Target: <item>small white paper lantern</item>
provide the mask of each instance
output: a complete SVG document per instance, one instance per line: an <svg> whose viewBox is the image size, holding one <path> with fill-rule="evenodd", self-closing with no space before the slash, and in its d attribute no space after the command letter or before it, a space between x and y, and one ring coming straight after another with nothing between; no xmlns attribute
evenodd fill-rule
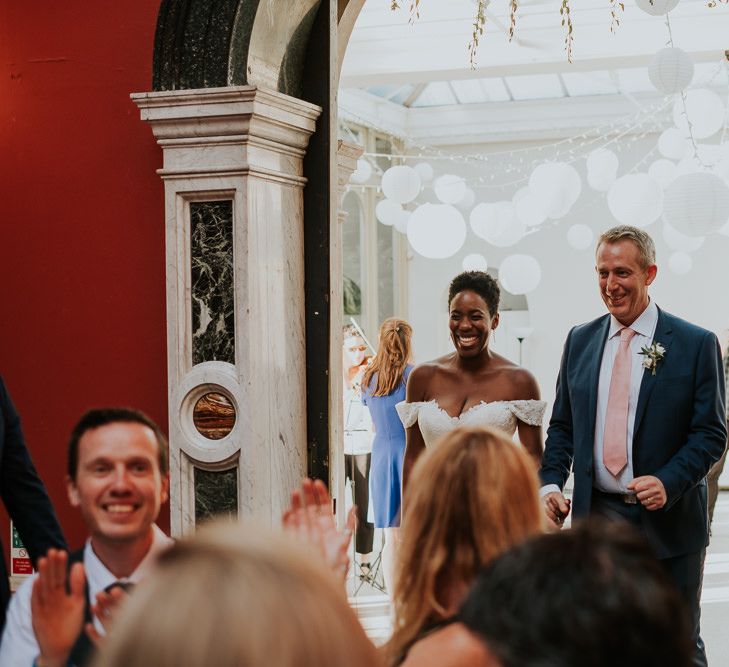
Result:
<svg viewBox="0 0 729 667"><path fill-rule="evenodd" d="M493 233L492 220L494 218L493 203L478 203L472 210L469 216L469 223L473 233L481 239L488 240L489 236Z"/></svg>
<svg viewBox="0 0 729 667"><path fill-rule="evenodd" d="M383 174L381 186L383 192L387 198L402 204L413 201L418 195L421 189L421 183L420 178L414 169L405 165L399 165L390 168Z"/></svg>
<svg viewBox="0 0 729 667"><path fill-rule="evenodd" d="M673 94L684 90L691 82L694 72L694 65L690 57L681 49L672 47L662 49L655 54L648 67L648 73L650 81L659 92L666 94Z"/></svg>
<svg viewBox="0 0 729 667"><path fill-rule="evenodd" d="M541 202L526 188L526 193L517 200L514 205L517 218L521 221L528 227L535 227L540 225L547 219L547 214Z"/></svg>
<svg viewBox="0 0 729 667"><path fill-rule="evenodd" d="M597 176L590 172L588 172L587 177L588 185L593 189L600 192L607 192L615 181L617 177L615 173L603 175L599 173Z"/></svg>
<svg viewBox="0 0 729 667"><path fill-rule="evenodd" d="M482 255L476 253L467 255L463 258L462 267L464 271L487 271L488 265L486 258Z"/></svg>
<svg viewBox="0 0 729 667"><path fill-rule="evenodd" d="M645 173L625 175L615 181L608 192L607 199L608 206L615 219L620 223L640 227L646 227L659 218L663 209L663 190L657 182Z"/></svg>
<svg viewBox="0 0 729 667"><path fill-rule="evenodd" d="M693 262L691 256L687 253L682 251L678 251L671 254L669 258L669 269L674 273L680 275L686 274L691 270Z"/></svg>
<svg viewBox="0 0 729 667"><path fill-rule="evenodd" d="M648 169L648 175L661 185L661 187L665 189L677 176L677 169L675 163L667 159L661 158L653 162Z"/></svg>
<svg viewBox="0 0 729 667"><path fill-rule="evenodd" d="M662 228L662 232L663 238L669 248L674 251L692 252L698 250L704 243L705 237L692 237L682 233L677 230L664 220Z"/></svg>
<svg viewBox="0 0 729 667"><path fill-rule="evenodd" d="M581 179L575 169L569 164L558 162L547 162L537 166L532 173L529 180L529 189L531 193L540 203L547 216L554 219L562 218L577 200L581 191Z"/></svg>
<svg viewBox="0 0 729 667"><path fill-rule="evenodd" d="M678 176L666 191L664 206L664 219L678 231L692 237L704 236L720 230L729 218L729 187L721 178L711 173L691 173Z"/></svg>
<svg viewBox="0 0 729 667"><path fill-rule="evenodd" d="M594 235L592 229L586 225L582 224L575 224L570 227L567 233L567 241L572 247L579 250L583 250L589 247L593 244Z"/></svg>
<svg viewBox="0 0 729 667"><path fill-rule="evenodd" d="M684 158L692 147L687 134L674 127L667 129L660 134L658 142L658 149L663 157L674 160L679 160Z"/></svg>
<svg viewBox="0 0 729 667"><path fill-rule="evenodd" d="M432 181L434 175L434 171L432 167L429 163L424 162L420 162L414 166L415 171L417 172L421 180L421 184L426 184Z"/></svg>
<svg viewBox="0 0 729 667"><path fill-rule="evenodd" d="M673 10L678 4L678 0L636 0L636 4L640 9L649 14L655 16L659 16L664 15Z"/></svg>
<svg viewBox="0 0 729 667"><path fill-rule="evenodd" d="M378 203L375 208L375 216L383 225L390 226L394 225L403 210L400 204L390 199L385 198Z"/></svg>
<svg viewBox="0 0 729 667"><path fill-rule="evenodd" d="M373 171L372 166L368 160L360 157L357 162L357 167L350 177L350 181L357 184L362 184L367 182L371 176Z"/></svg>
<svg viewBox="0 0 729 667"><path fill-rule="evenodd" d="M463 197L458 201L456 205L459 209L465 213L469 212L473 206L475 202L475 194L473 190L467 187Z"/></svg>
<svg viewBox="0 0 729 667"><path fill-rule="evenodd" d="M514 245L523 238L526 231L526 225L516 216L514 206L511 201L501 201L494 204L492 210L495 221L495 226L498 232L492 234L486 239L492 244L498 247L508 247Z"/></svg>
<svg viewBox="0 0 729 667"><path fill-rule="evenodd" d="M446 174L437 178L434 183L434 188L435 194L438 200L446 204L456 204L464 197L466 190L466 184L463 178L459 176L451 174Z"/></svg>
<svg viewBox="0 0 729 667"><path fill-rule="evenodd" d="M596 180L603 180L603 177L610 175L614 178L619 166L619 161L617 155L611 150L603 148L599 148L592 151L587 157L586 164L588 174L592 174Z"/></svg>
<svg viewBox="0 0 729 667"><path fill-rule="evenodd" d="M463 216L455 207L448 205L427 203L420 206L413 211L407 225L407 238L413 250L424 257L434 259L449 258L460 250L466 240L466 225Z"/></svg>
<svg viewBox="0 0 729 667"><path fill-rule="evenodd" d="M499 278L504 288L511 293L516 295L529 293L534 290L539 285L541 278L541 269L539 264L535 258L529 255L519 254L515 254L507 257L503 260L499 269Z"/></svg>
<svg viewBox="0 0 729 667"><path fill-rule="evenodd" d="M724 126L725 107L720 97L712 91L707 89L691 89L685 95L685 111L682 97L677 98L673 108L673 119L677 128L686 135L688 135L688 126L687 117L691 123L693 136L697 139L702 139L712 136Z"/></svg>
<svg viewBox="0 0 729 667"><path fill-rule="evenodd" d="M407 210L401 210L400 214L396 218L394 224L395 229L402 234L406 234L407 230L407 226L411 215L411 211Z"/></svg>

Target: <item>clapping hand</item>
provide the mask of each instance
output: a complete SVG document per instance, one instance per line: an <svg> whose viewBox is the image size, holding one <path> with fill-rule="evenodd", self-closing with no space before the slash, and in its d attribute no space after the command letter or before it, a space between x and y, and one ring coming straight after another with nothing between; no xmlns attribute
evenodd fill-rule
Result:
<svg viewBox="0 0 729 667"><path fill-rule="evenodd" d="M301 488L292 493L290 506L285 512L282 519L284 528L297 539L314 547L323 558L326 565L345 579L349 566L348 548L356 521L355 508L352 508L348 514L344 530L338 531L332 509L331 499L324 483L320 480L313 481L307 478L303 480Z"/></svg>

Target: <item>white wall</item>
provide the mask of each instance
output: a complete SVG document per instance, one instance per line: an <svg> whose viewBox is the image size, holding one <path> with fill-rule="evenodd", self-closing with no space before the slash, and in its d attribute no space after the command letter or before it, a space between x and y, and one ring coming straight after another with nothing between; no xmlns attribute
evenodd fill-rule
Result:
<svg viewBox="0 0 729 667"><path fill-rule="evenodd" d="M584 159L578 159L574 165L583 177L583 192L570 214L527 237L514 247L502 249L490 245L469 232L465 246L456 256L445 260L428 260L414 254L409 262L409 318L413 326L416 361L425 361L452 350L448 334L446 295L448 283L460 271L463 257L472 252L483 253L491 267L498 267L503 258L515 252L534 255L542 267L542 280L537 289L528 295L529 314L507 314L533 327L535 332L524 342L523 362L537 377L544 398L551 403L564 340L570 327L603 314L605 310L599 295L594 267L594 248L578 251L571 248L566 241L566 229L577 222L589 225L596 235L617 223L608 210L604 195L591 190L585 181ZM694 267L686 276L675 275L668 268L669 251L661 235L661 220L646 228L656 242L659 272L650 292L654 299L665 310L719 333L729 325L729 237L714 234L708 238L701 249L693 253ZM431 162L438 173L457 173L474 180L481 175L489 184L491 173L498 179L516 180L518 174L503 174L508 166L517 166L519 157L526 163L536 158L536 153L492 159L481 168L455 162ZM620 176L645 156L656 143L657 135L650 136L620 147ZM511 318L506 317L497 331L496 349L517 361L518 345L508 330ZM500 190L491 188L476 189L477 201L494 201L510 198L523 183ZM518 149L518 144L443 148L456 154L459 150L470 153ZM652 161L660 157L657 153L649 157L641 168L644 172ZM530 168L522 172L528 177Z"/></svg>

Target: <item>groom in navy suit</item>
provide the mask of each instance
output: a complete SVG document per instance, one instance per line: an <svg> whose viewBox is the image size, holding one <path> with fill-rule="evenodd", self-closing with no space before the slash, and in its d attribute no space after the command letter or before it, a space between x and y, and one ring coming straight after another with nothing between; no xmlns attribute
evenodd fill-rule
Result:
<svg viewBox="0 0 729 667"><path fill-rule="evenodd" d="M687 603L696 642L695 665L707 665L699 628L703 564L708 538L707 491L705 478L712 465L723 453L727 435L724 413L725 390L719 344L714 334L660 310L650 298L647 289L656 277L655 248L651 237L641 229L622 225L604 232L598 243L596 255L600 294L610 314L571 329L565 345L541 471L543 501L548 519L559 526L572 508L575 520L591 514L629 522L643 534L672 577ZM571 469L575 477L572 507L561 493Z"/></svg>

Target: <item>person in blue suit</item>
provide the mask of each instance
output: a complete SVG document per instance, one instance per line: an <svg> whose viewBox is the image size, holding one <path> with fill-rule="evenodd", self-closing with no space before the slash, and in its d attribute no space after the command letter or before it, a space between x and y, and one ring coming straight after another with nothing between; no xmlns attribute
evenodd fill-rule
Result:
<svg viewBox="0 0 729 667"><path fill-rule="evenodd" d="M45 555L50 547L66 549L66 543L52 505L45 488L35 469L25 443L18 414L1 377L0 380L0 495L7 511L15 526L34 566L38 558ZM0 633L5 623L6 609L10 595L8 579L4 558L0 558Z"/></svg>
<svg viewBox="0 0 729 667"><path fill-rule="evenodd" d="M706 475L725 448L727 433L724 411L725 390L719 342L714 334L659 309L647 292L657 273L654 242L644 230L621 225L603 233L597 245L596 258L599 290L609 314L570 330L565 344L541 470L542 494L547 518L560 526L571 509L575 520L591 515L629 522L641 532L670 574L687 604L696 645L694 665L708 665L700 634L700 602L704 556L709 537ZM575 478L572 505L561 493L571 469Z"/></svg>

